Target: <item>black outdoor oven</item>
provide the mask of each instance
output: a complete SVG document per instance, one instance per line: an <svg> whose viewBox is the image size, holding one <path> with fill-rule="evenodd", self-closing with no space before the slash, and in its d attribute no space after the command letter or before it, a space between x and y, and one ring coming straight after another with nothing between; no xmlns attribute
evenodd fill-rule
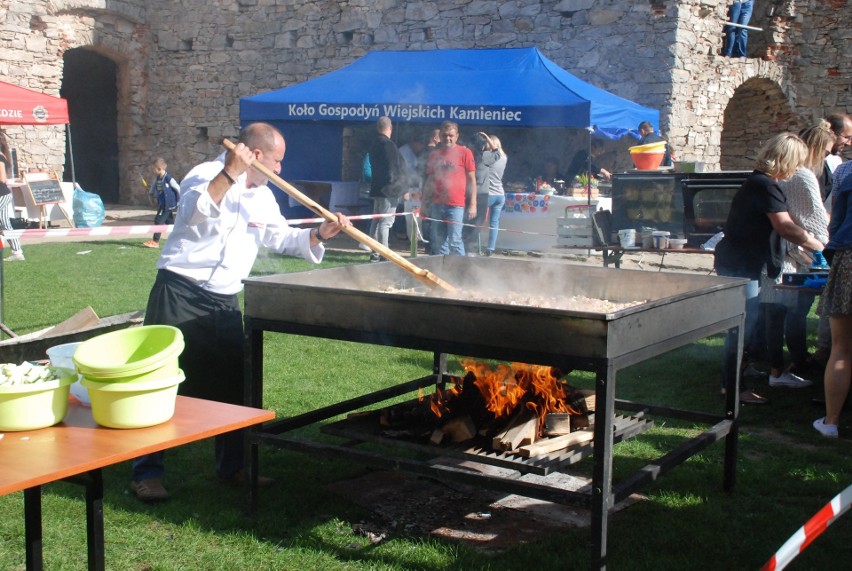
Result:
<svg viewBox="0 0 852 571"><path fill-rule="evenodd" d="M688 240L687 247L697 247L722 229L727 217L733 197L751 171L731 171L700 173L682 173L651 171L633 171L635 172L614 174L612 180L612 232L628 228L639 230L645 228L670 231L673 237L682 236Z"/></svg>

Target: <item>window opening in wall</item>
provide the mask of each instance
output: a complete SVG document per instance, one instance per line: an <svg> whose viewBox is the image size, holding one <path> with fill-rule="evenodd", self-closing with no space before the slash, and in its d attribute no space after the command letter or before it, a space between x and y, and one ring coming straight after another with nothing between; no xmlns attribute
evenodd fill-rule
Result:
<svg viewBox="0 0 852 571"><path fill-rule="evenodd" d="M94 51L83 48L74 48L64 53L63 80L59 95L68 101L71 137L77 181L84 190L99 194L104 202L119 203L119 169L117 119L117 66L112 60ZM71 181L71 157L66 157L63 180Z"/></svg>
<svg viewBox="0 0 852 571"><path fill-rule="evenodd" d="M192 51L193 47L193 40L191 39L184 39L186 40L181 40L180 47L181 51Z"/></svg>

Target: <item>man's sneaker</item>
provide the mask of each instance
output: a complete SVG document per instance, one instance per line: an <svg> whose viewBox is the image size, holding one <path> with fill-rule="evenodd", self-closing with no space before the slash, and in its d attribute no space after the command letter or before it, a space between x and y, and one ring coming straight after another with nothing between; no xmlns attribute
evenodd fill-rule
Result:
<svg viewBox="0 0 852 571"><path fill-rule="evenodd" d="M25 257L22 251L18 250L20 251L14 252L10 255L11 256L6 257L4 261L24 261Z"/></svg>
<svg viewBox="0 0 852 571"><path fill-rule="evenodd" d="M813 422L813 427L823 436L829 438L838 438L838 426L833 424L824 424L825 416Z"/></svg>
<svg viewBox="0 0 852 571"><path fill-rule="evenodd" d="M361 243L359 243L357 247L358 247L358 249L369 252L372 251L370 247L365 244Z"/></svg>
<svg viewBox="0 0 852 571"><path fill-rule="evenodd" d="M152 248L157 248L159 247L159 243L152 240L143 243L144 248L145 247Z"/></svg>
<svg viewBox="0 0 852 571"><path fill-rule="evenodd" d="M772 387L803 388L813 385L811 381L802 378L788 371L777 377L770 375L769 378L769 385Z"/></svg>
<svg viewBox="0 0 852 571"><path fill-rule="evenodd" d="M164 501L169 499L169 492L163 487L160 478L131 481L131 488L136 497L140 500L146 502L151 502Z"/></svg>

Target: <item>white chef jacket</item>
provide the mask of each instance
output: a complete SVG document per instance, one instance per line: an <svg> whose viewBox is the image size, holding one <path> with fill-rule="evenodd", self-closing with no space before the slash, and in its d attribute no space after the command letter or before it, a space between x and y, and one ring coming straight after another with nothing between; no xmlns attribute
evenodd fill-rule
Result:
<svg viewBox="0 0 852 571"><path fill-rule="evenodd" d="M219 294L235 294L242 290L242 280L248 277L261 246L289 255L297 256L318 264L324 256L324 245L310 246L310 228L291 228L280 212L278 204L270 189L266 185L250 189L245 187L246 175L241 175L225 195L219 206L214 203L207 191L208 184L224 167L224 153L215 160L200 164L191 170L181 184L181 196L173 229L167 240L157 264L158 269L166 269L189 279L207 291Z"/></svg>

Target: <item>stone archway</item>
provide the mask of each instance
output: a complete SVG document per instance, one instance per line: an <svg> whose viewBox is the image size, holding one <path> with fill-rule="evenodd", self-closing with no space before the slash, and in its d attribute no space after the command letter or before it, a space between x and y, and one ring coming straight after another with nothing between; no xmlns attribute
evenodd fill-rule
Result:
<svg viewBox="0 0 852 571"><path fill-rule="evenodd" d="M723 128L720 144L721 148L720 165L722 170L752 170L759 147L771 136L783 131L798 131L802 121L792 109L791 104L779 85L771 79L756 77L747 80L736 88L725 109L723 119Z"/></svg>
<svg viewBox="0 0 852 571"><path fill-rule="evenodd" d="M143 156L143 164L147 164L147 152L140 153L139 146L150 142L142 139L141 134L147 117L148 77L147 67L151 42L148 25L144 22L145 11L144 6L125 5L126 10L119 12L88 7L92 0L57 2L56 25L63 30L63 54L73 52L87 55L81 68L88 73L98 68L115 67L110 73L112 84L110 88L110 129L110 139L115 138L105 156L98 158L110 165L109 181L103 190L84 189L101 193L104 201L125 204L147 201L146 192L141 183L141 168L132 166L137 163L138 157ZM85 149L74 148L75 157ZM66 75L62 82L74 81ZM72 124L72 138L76 126ZM82 175L78 166L78 179ZM134 201L135 194L142 195Z"/></svg>
<svg viewBox="0 0 852 571"><path fill-rule="evenodd" d="M64 53L63 85L59 94L68 100L76 180L84 190L100 195L104 202L113 203L119 202L119 173L117 123L117 65L110 59L92 50L84 48L74 48ZM70 180L71 160L66 160L65 180Z"/></svg>

